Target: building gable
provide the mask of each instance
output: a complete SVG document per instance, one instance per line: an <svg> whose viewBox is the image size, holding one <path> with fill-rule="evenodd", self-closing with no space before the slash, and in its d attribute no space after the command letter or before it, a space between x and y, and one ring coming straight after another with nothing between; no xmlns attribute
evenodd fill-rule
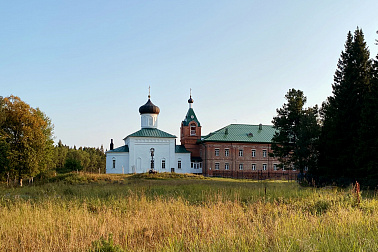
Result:
<svg viewBox="0 0 378 252"><path fill-rule="evenodd" d="M201 126L200 123L197 118L194 112L193 108L189 108L189 109L185 117L184 121L182 121L183 125L184 126L188 126L193 120L197 125L197 127L200 127Z"/></svg>

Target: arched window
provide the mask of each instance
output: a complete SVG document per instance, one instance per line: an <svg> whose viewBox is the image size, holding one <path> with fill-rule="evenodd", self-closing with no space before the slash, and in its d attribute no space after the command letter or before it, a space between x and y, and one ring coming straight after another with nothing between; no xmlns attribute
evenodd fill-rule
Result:
<svg viewBox="0 0 378 252"><path fill-rule="evenodd" d="M190 126L190 135L192 136L196 135L196 126L193 122Z"/></svg>
<svg viewBox="0 0 378 252"><path fill-rule="evenodd" d="M112 161L112 168L115 169L116 167L116 160L113 156Z"/></svg>

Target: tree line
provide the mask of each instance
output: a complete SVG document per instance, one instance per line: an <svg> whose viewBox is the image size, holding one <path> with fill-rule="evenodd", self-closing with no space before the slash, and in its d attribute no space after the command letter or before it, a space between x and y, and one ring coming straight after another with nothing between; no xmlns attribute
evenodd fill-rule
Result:
<svg viewBox="0 0 378 252"><path fill-rule="evenodd" d="M105 173L105 154L102 146L99 148L81 147L77 149L75 147L71 148L65 145L59 140L58 144L54 146L53 135L53 125L50 119L38 108L33 108L18 97L14 96L8 97L0 97L0 180L12 181L16 179L21 186L23 179L46 175L57 172L81 171L90 172L98 172Z"/></svg>
<svg viewBox="0 0 378 252"><path fill-rule="evenodd" d="M290 89L285 97L287 101L282 108L277 109L277 116L273 118L273 124L277 131L272 140L273 156L278 157L281 162L281 166L298 169L302 174L304 170L308 170L307 176L319 183L330 183L345 184L359 180L375 186L378 184L378 62L378 54L375 59L370 59L370 53L365 41L362 29L357 28L354 33L348 32L346 43L338 61L332 86L333 91L331 96L327 98L320 108L317 106L305 108L306 98L301 90Z"/></svg>
<svg viewBox="0 0 378 252"><path fill-rule="evenodd" d="M349 32L338 62L332 86L333 92L321 106L305 107L307 98L301 90L290 89L285 97L287 101L281 108L277 109L277 115L272 119L273 127L277 130L272 140L272 155L279 159L281 167L287 169L298 169L302 175L307 170L307 176L318 183L349 183L354 180L373 181L374 186L378 183L378 54L375 59L370 59L370 53L366 44L362 30L357 28L353 34ZM9 181L16 178L22 186L23 178L31 178L54 172L80 171L105 173L105 167L106 159L103 148L75 147L71 148L65 145L59 140L58 144L54 146L53 135L53 125L50 119L38 108L33 108L16 96L0 97L0 179Z"/></svg>

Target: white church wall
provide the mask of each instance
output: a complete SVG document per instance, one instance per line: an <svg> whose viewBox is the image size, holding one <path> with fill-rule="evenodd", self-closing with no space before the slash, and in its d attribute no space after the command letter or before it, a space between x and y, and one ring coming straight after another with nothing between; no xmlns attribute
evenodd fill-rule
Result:
<svg viewBox="0 0 378 252"><path fill-rule="evenodd" d="M125 152L108 152L110 153L106 153L106 173L111 174L109 173L121 174L125 174L129 173L129 153ZM114 163L115 167L113 165Z"/></svg>
<svg viewBox="0 0 378 252"><path fill-rule="evenodd" d="M192 173L190 166L191 165L190 154L191 153L175 153L175 172L178 173ZM179 168L179 161L181 161L181 168Z"/></svg>
<svg viewBox="0 0 378 252"><path fill-rule="evenodd" d="M130 162L129 161L130 167L135 167L135 173L141 173L148 172L151 168L151 153L150 149L154 147L154 169L159 172L170 172L171 163L174 159L175 143L174 139L166 138L145 138L131 137L126 140L129 146ZM165 166L167 168L162 168L162 160L164 160ZM171 157L173 152L173 158Z"/></svg>

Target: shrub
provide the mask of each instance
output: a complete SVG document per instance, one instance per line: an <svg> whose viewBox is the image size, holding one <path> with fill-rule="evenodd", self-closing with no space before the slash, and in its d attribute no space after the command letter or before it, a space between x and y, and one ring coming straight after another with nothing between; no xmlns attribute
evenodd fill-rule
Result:
<svg viewBox="0 0 378 252"><path fill-rule="evenodd" d="M113 238L112 234L109 234L108 239L109 240L107 240L102 237L97 241L93 241L92 244L92 248L88 251L95 252L120 252L125 251L118 245L114 244Z"/></svg>

